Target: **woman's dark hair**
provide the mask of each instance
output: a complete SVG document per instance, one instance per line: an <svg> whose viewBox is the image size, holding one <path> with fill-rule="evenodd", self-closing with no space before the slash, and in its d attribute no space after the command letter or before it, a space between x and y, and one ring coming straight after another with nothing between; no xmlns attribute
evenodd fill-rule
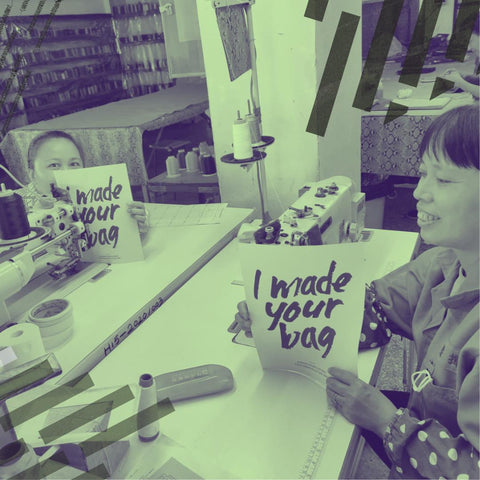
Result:
<svg viewBox="0 0 480 480"><path fill-rule="evenodd" d="M450 161L459 167L466 168L474 168L479 169L479 105L477 101L474 104L458 107L448 111L436 118L427 130L420 145L420 155L423 156L425 152L434 154L435 159L446 155Z"/></svg>
<svg viewBox="0 0 480 480"><path fill-rule="evenodd" d="M80 144L69 134L63 131L57 130L53 130L51 131L47 131L39 135L32 140L29 146L27 159L28 163L28 168L33 169L34 167L34 161L36 157L38 150L47 140L60 138L68 140L72 142L79 151L82 162L84 161L83 151Z"/></svg>

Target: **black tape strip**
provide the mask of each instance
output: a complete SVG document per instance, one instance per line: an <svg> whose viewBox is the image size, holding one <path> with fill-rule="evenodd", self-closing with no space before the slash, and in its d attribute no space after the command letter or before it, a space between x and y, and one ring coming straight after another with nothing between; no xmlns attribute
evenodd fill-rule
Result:
<svg viewBox="0 0 480 480"><path fill-rule="evenodd" d="M339 21L320 84L307 127L306 131L324 137L336 98L341 80L343 76L345 68L359 21L361 17L346 12L342 12Z"/></svg>
<svg viewBox="0 0 480 480"><path fill-rule="evenodd" d="M365 111L370 111L373 105L375 97L387 58L394 34L404 2L404 0L384 0L382 7L364 67L357 90L355 98L352 106Z"/></svg>
<svg viewBox="0 0 480 480"><path fill-rule="evenodd" d="M419 81L427 54L430 42L433 35L442 4L444 0L424 0L419 14L408 50L407 55L399 80L401 83L416 87Z"/></svg>

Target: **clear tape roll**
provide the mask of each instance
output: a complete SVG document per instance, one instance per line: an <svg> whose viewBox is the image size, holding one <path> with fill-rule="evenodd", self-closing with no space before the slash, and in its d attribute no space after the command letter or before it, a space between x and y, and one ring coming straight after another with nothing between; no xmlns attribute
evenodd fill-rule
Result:
<svg viewBox="0 0 480 480"><path fill-rule="evenodd" d="M21 323L10 327L0 333L0 369L5 371L31 361L45 354L45 349L39 329L36 325L27 323Z"/></svg>

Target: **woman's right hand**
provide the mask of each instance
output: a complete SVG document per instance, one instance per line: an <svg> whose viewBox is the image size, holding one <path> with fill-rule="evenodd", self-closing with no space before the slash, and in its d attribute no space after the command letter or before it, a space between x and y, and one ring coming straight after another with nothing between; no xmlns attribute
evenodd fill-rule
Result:
<svg viewBox="0 0 480 480"><path fill-rule="evenodd" d="M251 328L251 320L249 316L248 308L246 302L247 301L240 301L237 306L238 311L235 316L236 321L244 332L247 337L252 337Z"/></svg>

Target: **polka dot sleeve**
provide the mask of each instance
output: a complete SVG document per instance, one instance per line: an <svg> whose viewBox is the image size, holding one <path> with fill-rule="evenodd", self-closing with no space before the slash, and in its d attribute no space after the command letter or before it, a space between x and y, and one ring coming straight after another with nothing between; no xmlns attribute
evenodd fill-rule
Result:
<svg viewBox="0 0 480 480"><path fill-rule="evenodd" d="M480 479L479 453L468 441L463 434L453 437L444 426L434 419L419 420L409 414L408 409L399 409L391 423L387 428L383 439L385 450L392 462L393 468L401 477L408 478L454 479Z"/></svg>
<svg viewBox="0 0 480 480"><path fill-rule="evenodd" d="M392 334L387 325L388 320L380 304L376 299L374 290L372 286L366 285L364 311L363 323L362 328L359 345L359 350L373 348L386 344L390 339Z"/></svg>

